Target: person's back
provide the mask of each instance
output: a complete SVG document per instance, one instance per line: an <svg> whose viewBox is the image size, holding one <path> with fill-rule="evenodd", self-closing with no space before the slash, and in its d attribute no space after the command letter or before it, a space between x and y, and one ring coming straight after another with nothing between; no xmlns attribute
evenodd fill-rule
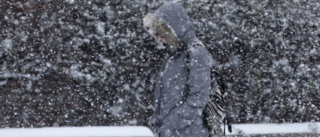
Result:
<svg viewBox="0 0 320 137"><path fill-rule="evenodd" d="M144 28L151 34L152 34L159 43L165 45L170 55L168 59L165 60L159 73L155 90L155 105L154 115L149 119L149 123L160 137L205 137L209 136L207 127L205 127L203 119L203 111L208 101L211 81L210 75L211 73L211 64L212 60L208 51L197 38L192 24L184 8L176 3L166 3L159 8L154 14L150 13L143 19L144 23Z"/></svg>

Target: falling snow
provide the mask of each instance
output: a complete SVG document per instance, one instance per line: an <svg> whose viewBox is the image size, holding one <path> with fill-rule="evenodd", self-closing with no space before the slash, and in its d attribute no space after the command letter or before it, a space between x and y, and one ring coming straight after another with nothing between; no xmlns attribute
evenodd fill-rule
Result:
<svg viewBox="0 0 320 137"><path fill-rule="evenodd" d="M146 125L147 119L152 113L154 83L162 61L165 56L165 51L158 47L154 40L142 27L142 17L158 7L164 2L141 0L124 1L104 0L45 0L41 1L31 0L5 0L0 2L0 120L0 127L35 127L58 126L89 126L112 125ZM225 99L233 123L253 123L304 122L319 121L320 109L320 71L320 3L316 0L281 0L277 1L267 0L252 1L222 0L215 1L201 0L195 0L185 1L175 0L183 5L187 10L200 40L207 45L215 60L214 64L224 77L228 87Z"/></svg>

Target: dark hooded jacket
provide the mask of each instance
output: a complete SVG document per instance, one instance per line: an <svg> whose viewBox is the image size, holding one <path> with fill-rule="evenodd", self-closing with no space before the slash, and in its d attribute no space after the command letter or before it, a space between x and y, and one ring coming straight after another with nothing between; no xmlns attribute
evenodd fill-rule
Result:
<svg viewBox="0 0 320 137"><path fill-rule="evenodd" d="M164 62L160 70L156 85L155 94L155 105L154 115L149 120L149 124L154 127L157 133L161 137L209 137L208 130L204 125L203 118L203 111L209 98L211 64L212 60L210 55L205 47L201 43L196 36L192 23L183 7L175 3L166 3L159 8L154 14L154 15L168 25L175 34L179 41L178 49L174 51L170 51L170 55Z"/></svg>

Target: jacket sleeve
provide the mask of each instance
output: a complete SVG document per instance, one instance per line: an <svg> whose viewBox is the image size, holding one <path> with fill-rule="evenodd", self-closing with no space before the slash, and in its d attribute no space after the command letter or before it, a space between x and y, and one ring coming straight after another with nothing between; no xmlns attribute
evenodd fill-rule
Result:
<svg viewBox="0 0 320 137"><path fill-rule="evenodd" d="M155 127L159 126L159 122L160 122L158 115L160 110L159 109L159 100L158 100L160 96L160 76L158 76L158 78L156 80L155 90L154 99L155 97L153 112L154 112L153 115L148 118L148 125L152 127L153 128L157 128Z"/></svg>
<svg viewBox="0 0 320 137"><path fill-rule="evenodd" d="M208 52L205 48L205 47L198 45L200 46L193 46L193 47L189 49L189 65L187 64L189 68L188 81L189 90L187 94L187 98L184 104L179 108L178 115L180 115L183 119L190 120L194 119L198 117L202 117L203 113L203 110L205 107L209 98L209 93L211 82L210 77L211 67L210 56Z"/></svg>

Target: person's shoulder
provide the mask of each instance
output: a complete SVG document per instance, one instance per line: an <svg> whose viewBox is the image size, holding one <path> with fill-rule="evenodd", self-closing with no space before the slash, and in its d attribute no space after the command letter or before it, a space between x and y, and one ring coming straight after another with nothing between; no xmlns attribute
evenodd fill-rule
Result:
<svg viewBox="0 0 320 137"><path fill-rule="evenodd" d="M188 55L190 60L192 60L191 66L206 67L210 67L212 64L212 58L209 52L206 47L202 44L195 44L189 48L188 51Z"/></svg>
<svg viewBox="0 0 320 137"><path fill-rule="evenodd" d="M196 43L192 45L188 48L188 52L191 54L195 54L204 55L208 54L208 50L207 50L206 46L201 43Z"/></svg>

